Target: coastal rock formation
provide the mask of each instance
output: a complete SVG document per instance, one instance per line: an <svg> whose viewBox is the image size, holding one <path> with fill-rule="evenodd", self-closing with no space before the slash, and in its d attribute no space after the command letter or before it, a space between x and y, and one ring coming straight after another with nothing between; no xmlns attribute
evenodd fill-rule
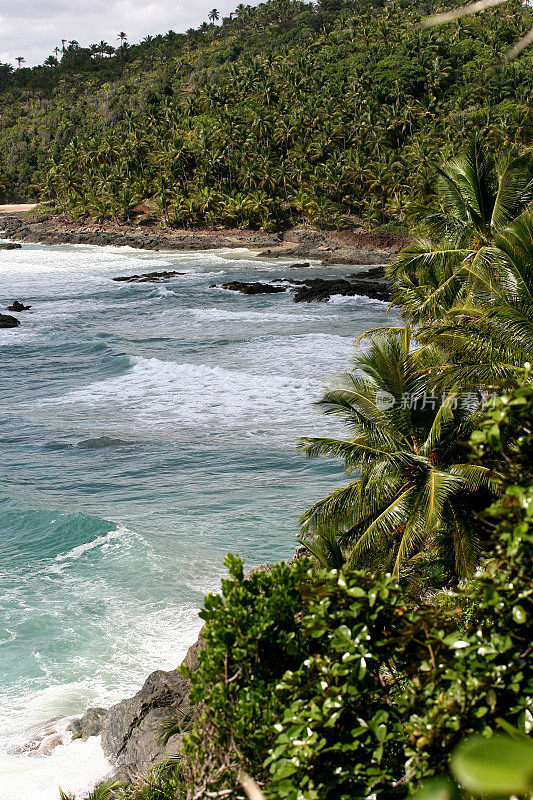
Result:
<svg viewBox="0 0 533 800"><path fill-rule="evenodd" d="M124 246L153 250L210 250L220 248L244 247L259 251L260 256L302 259L316 259L325 264L375 265L389 263L400 249L408 243L406 239L384 232L367 230L360 226L351 231L324 231L309 227L302 227L281 233L234 229L216 230L212 229L192 230L178 229L162 226L160 220L151 225L146 218L141 230L137 224L119 223L71 222L59 217L41 215L31 219L13 215L2 217L2 226L10 237L23 241L56 244L61 243Z"/></svg>
<svg viewBox="0 0 533 800"><path fill-rule="evenodd" d="M132 698L123 700L110 708L107 713L102 733L102 745L105 755L115 764L117 776L128 781L144 773L157 763L175 754L179 749L180 742L174 738L166 745L162 745L160 741L162 724L171 715L176 714L186 716L189 706L188 701L189 681L175 670L166 672L159 670L149 675L143 686Z"/></svg>
<svg viewBox="0 0 533 800"><path fill-rule="evenodd" d="M25 748L42 752L43 748L50 749L66 741L100 735L103 752L113 765L115 777L128 784L146 773L155 765L177 755L182 743L181 735L173 736L165 746L161 742L162 725L171 716L183 720L183 730L188 727L190 715L189 693L190 682L176 670L167 671L157 670L149 675L142 687L134 696L120 701L108 709L98 708L89 708L82 717L74 719L62 717L51 720L27 731L28 739ZM195 643L189 649L181 665L192 671L198 669L200 652L206 643L201 630ZM307 548L299 545L289 563L308 554ZM258 571L270 571L274 564L263 564L253 568L248 575Z"/></svg>
<svg viewBox="0 0 533 800"><path fill-rule="evenodd" d="M21 249L23 245L16 243L0 243L0 250L12 250Z"/></svg>
<svg viewBox="0 0 533 800"><path fill-rule="evenodd" d="M20 320L10 315L0 314L0 328L12 328L20 326Z"/></svg>
<svg viewBox="0 0 533 800"><path fill-rule="evenodd" d="M16 299L15 301L13 301L12 305L7 307L9 311L19 312L31 309L31 305L25 305Z"/></svg>
<svg viewBox="0 0 533 800"><path fill-rule="evenodd" d="M387 302L391 299L390 285L386 278L382 266L365 272L348 276L344 279L328 279L316 278L300 282L295 292L294 302L327 301L332 295L351 296L359 295Z"/></svg>
<svg viewBox="0 0 533 800"><path fill-rule="evenodd" d="M95 708L88 708L84 715L80 718L73 719L66 728L67 732L70 733L72 741L80 738L85 742L89 737L101 734L108 715L107 709L97 707Z"/></svg>
<svg viewBox="0 0 533 800"><path fill-rule="evenodd" d="M267 294L286 292L286 287L282 286L276 286L271 283L251 282L232 281L228 283L222 284L222 288L227 290L236 291L246 295Z"/></svg>
<svg viewBox="0 0 533 800"><path fill-rule="evenodd" d="M137 275L118 277L111 279L116 282L138 283L153 282L162 282L170 280L173 276L186 274L178 271L161 271L159 272L151 272Z"/></svg>
<svg viewBox="0 0 533 800"><path fill-rule="evenodd" d="M390 284L385 275L384 268L380 266L362 272L349 275L344 278L312 278L301 280L278 278L267 283L234 281L229 283L223 284L221 288L240 292L247 295L279 293L284 292L289 288L294 292L294 302L328 301L332 295L353 296L364 296L382 301L389 302L391 298ZM286 284L280 287L280 283Z"/></svg>

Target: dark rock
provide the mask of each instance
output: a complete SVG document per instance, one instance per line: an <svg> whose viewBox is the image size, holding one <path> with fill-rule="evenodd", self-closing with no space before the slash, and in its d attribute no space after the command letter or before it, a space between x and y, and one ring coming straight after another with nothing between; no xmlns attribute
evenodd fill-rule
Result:
<svg viewBox="0 0 533 800"><path fill-rule="evenodd" d="M9 311L19 312L30 309L32 305L25 305L17 300L13 301L12 305L7 307Z"/></svg>
<svg viewBox="0 0 533 800"><path fill-rule="evenodd" d="M16 243L0 243L0 250L12 250L21 249L23 245Z"/></svg>
<svg viewBox="0 0 533 800"><path fill-rule="evenodd" d="M365 278L351 279L329 279L315 278L301 283L295 291L294 302L328 301L332 295L353 296L363 296L384 301L390 301L391 297L390 286L386 280L373 280Z"/></svg>
<svg viewBox="0 0 533 800"><path fill-rule="evenodd" d="M20 326L20 320L10 315L0 314L0 329L5 328L12 328Z"/></svg>
<svg viewBox="0 0 533 800"><path fill-rule="evenodd" d="M137 275L117 277L111 279L116 282L138 283L153 282L161 282L166 281L177 275L181 275L185 274L184 272L174 271L162 271L158 272L151 272Z"/></svg>
<svg viewBox="0 0 533 800"><path fill-rule="evenodd" d="M280 293L286 291L285 287L274 286L270 283L267 284L258 282L248 282L234 281L222 285L223 289L240 292L247 295L266 294Z"/></svg>
<svg viewBox="0 0 533 800"><path fill-rule="evenodd" d="M179 748L178 736L166 745L160 743L162 725L169 716L182 714L185 719L189 708L188 696L189 682L175 670L167 672L159 670L152 673L145 682L141 690L131 698L122 701L111 707L108 711L102 734L102 745L105 755L114 761L120 777L130 780L145 773L154 765L176 754Z"/></svg>
<svg viewBox="0 0 533 800"><path fill-rule="evenodd" d="M198 657L201 650L206 644L206 642L202 635L203 629L202 628L195 643L190 647L182 663L182 666L187 668L192 671L196 671L199 666L199 662Z"/></svg>
<svg viewBox="0 0 533 800"><path fill-rule="evenodd" d="M80 718L75 719L71 721L66 730L71 734L72 740L81 739L85 742L89 737L98 735L102 732L108 713L106 709L102 708L88 708L84 715Z"/></svg>
<svg viewBox="0 0 533 800"><path fill-rule="evenodd" d="M300 263L296 263L289 265L289 269L305 268L309 268L311 266L309 262L302 262Z"/></svg>

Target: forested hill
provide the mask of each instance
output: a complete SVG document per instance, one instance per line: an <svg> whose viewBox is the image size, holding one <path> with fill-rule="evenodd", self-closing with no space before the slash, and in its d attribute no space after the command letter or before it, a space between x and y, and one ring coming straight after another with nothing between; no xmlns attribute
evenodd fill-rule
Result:
<svg viewBox="0 0 533 800"><path fill-rule="evenodd" d="M533 11L527 4L512 0L495 10L428 30L417 25L421 17L443 5L411 0L380 2L325 0L315 5L291 0L271 0L256 7L240 5L230 17L181 34L172 32L129 46L123 37L116 50L102 42L87 49L65 41L42 67L15 69L0 64L0 198L7 202L46 197L73 216L123 217L144 198L172 224L225 224L273 229L309 220L317 224L349 225L355 216L373 224L402 219L408 201L427 199L433 166L457 151L475 130L497 151L508 145L520 149L532 142L533 47L508 64L501 56L533 24Z"/></svg>

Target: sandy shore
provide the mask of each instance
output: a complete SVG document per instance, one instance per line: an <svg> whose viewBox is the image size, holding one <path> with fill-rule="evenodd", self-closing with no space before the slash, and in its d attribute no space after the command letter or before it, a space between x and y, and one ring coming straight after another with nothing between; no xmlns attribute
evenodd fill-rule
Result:
<svg viewBox="0 0 533 800"><path fill-rule="evenodd" d="M21 213L33 210L37 207L37 203L32 204L14 204L0 205L0 214L6 214Z"/></svg>
<svg viewBox="0 0 533 800"><path fill-rule="evenodd" d="M380 265L389 263L408 241L385 232L373 231L360 227L351 231L325 231L310 227L301 227L282 233L268 233L260 231L229 229L177 229L155 225L119 223L72 222L50 215L36 215L28 218L21 214L13 213L2 218L1 227L5 231L4 235L19 242L36 242L46 244L89 244L105 246L127 246L151 250L209 250L221 248L248 248L270 258L287 257L298 259L316 259L326 264Z"/></svg>

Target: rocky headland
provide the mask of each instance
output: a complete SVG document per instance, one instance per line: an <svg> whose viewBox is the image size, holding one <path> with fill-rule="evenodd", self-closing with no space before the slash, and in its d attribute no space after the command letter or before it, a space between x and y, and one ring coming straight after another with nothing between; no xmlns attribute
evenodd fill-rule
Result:
<svg viewBox="0 0 533 800"><path fill-rule="evenodd" d="M128 246L151 250L209 250L221 248L249 248L268 258L294 257L300 259L316 259L325 264L376 265L389 263L401 248L407 244L406 240L386 232L368 230L361 226L349 231L324 231L309 227L301 227L282 233L268 233L260 231L225 229L180 230L147 222L141 218L132 223L120 223L72 222L59 217L45 214L28 216L19 214L5 214L0 221L0 226L5 232L5 236L21 242L28 242L48 244L87 244L109 246ZM306 261L292 266L307 266Z"/></svg>

